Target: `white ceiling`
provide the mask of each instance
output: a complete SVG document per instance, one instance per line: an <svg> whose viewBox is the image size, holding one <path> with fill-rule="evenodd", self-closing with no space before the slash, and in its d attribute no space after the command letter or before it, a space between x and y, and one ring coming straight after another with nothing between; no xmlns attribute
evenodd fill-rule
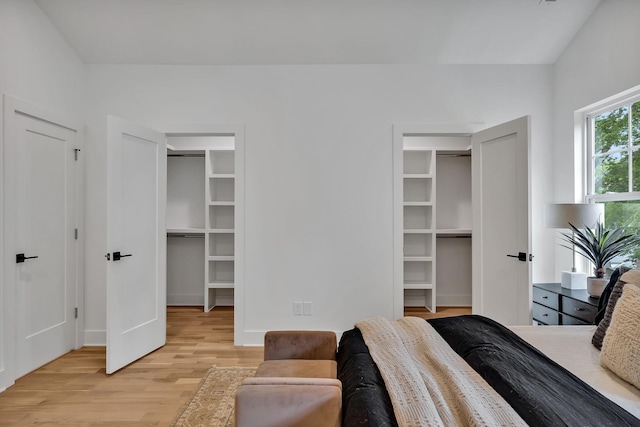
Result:
<svg viewBox="0 0 640 427"><path fill-rule="evenodd" d="M543 0L35 0L85 63L138 64L414 64L419 63L461 64L553 64L598 5L601 0L558 0L548 3Z"/></svg>

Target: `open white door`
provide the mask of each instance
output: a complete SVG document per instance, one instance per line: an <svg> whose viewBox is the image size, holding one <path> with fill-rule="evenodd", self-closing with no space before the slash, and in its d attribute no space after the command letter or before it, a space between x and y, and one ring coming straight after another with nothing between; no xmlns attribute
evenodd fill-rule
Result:
<svg viewBox="0 0 640 427"><path fill-rule="evenodd" d="M2 171L3 215L2 230L3 278L0 296L2 311L0 318L0 389L12 384L14 379L22 376L73 349L75 345L76 307L77 227L76 202L76 158L78 143L77 127L51 113L4 95L4 127Z"/></svg>
<svg viewBox="0 0 640 427"><path fill-rule="evenodd" d="M531 250L529 155L529 116L478 132L472 137L473 221L473 282L472 297L473 313L486 316L507 325L531 324Z"/></svg>
<svg viewBox="0 0 640 427"><path fill-rule="evenodd" d="M112 373L165 344L166 337L166 230L165 217L166 205L166 140L164 134L110 116L108 120L107 249L107 346L106 373Z"/></svg>

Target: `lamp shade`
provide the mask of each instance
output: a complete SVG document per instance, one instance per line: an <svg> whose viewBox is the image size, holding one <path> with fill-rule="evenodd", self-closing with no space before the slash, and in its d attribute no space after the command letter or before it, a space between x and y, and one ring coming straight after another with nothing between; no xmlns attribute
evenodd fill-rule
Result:
<svg viewBox="0 0 640 427"><path fill-rule="evenodd" d="M566 229L570 228L569 223L573 224L576 228L592 227L598 222L602 221L604 214L604 204L590 204L549 204L545 205L544 214L544 223L546 228L562 228Z"/></svg>

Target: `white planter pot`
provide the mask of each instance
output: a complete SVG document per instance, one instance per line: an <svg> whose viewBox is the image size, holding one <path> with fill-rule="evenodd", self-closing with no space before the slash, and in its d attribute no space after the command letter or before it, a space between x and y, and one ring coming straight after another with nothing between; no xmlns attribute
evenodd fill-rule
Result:
<svg viewBox="0 0 640 427"><path fill-rule="evenodd" d="M607 285L609 281L609 278L605 278L587 277L587 292L590 296L595 298L599 298Z"/></svg>

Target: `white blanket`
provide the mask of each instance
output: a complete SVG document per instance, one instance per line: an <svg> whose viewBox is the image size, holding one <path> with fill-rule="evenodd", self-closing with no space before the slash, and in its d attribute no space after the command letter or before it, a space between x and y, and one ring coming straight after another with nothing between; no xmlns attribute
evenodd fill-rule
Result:
<svg viewBox="0 0 640 427"><path fill-rule="evenodd" d="M526 426L525 422L497 392L459 356L455 353L438 333L423 319L415 317L406 317L393 322L381 317L373 317L355 324L361 331L372 357L381 373L390 396L399 426Z"/></svg>

